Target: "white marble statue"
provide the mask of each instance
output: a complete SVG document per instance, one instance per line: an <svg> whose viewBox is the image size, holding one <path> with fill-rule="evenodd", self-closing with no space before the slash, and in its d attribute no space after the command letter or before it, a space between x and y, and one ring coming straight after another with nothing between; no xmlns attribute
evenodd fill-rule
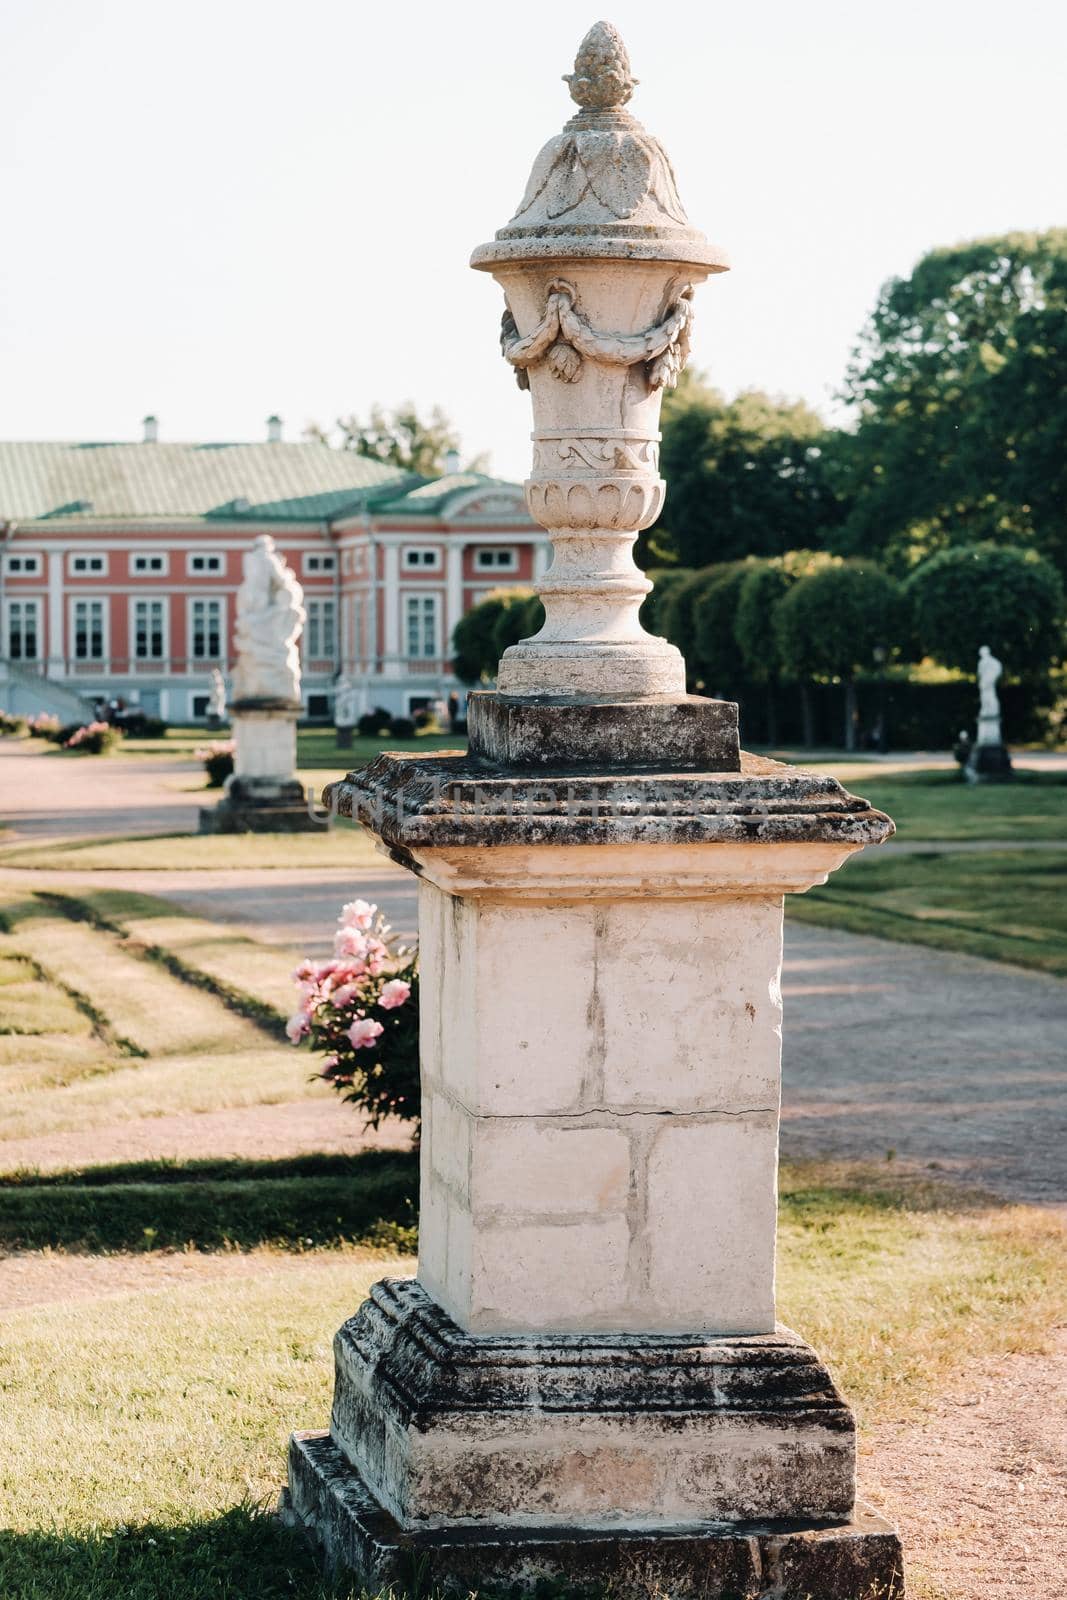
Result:
<svg viewBox="0 0 1067 1600"><path fill-rule="evenodd" d="M1002 673L1002 664L992 653L988 645L981 645L979 653L977 675L980 697L978 733L977 744L1002 744L999 698L996 685Z"/></svg>
<svg viewBox="0 0 1067 1600"><path fill-rule="evenodd" d="M225 718L226 712L226 692L224 679L221 670L216 667L211 670L211 685L207 709L209 720L222 722Z"/></svg>
<svg viewBox="0 0 1067 1600"><path fill-rule="evenodd" d="M347 675L342 675L335 684L334 697L334 724L338 727L353 727L357 721L359 716L359 691Z"/></svg>
<svg viewBox="0 0 1067 1600"><path fill-rule="evenodd" d="M232 701L268 700L298 703L300 699L300 661L298 645L306 617L302 588L275 548L274 541L268 534L258 537L244 559L244 579L238 591L235 636L237 659L233 681Z"/></svg>

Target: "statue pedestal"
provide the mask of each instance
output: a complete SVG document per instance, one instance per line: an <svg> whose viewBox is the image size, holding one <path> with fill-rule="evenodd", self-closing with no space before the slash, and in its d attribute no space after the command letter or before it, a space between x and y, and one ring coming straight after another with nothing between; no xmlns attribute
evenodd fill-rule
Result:
<svg viewBox="0 0 1067 1600"><path fill-rule="evenodd" d="M234 770L216 807L200 810L199 827L200 833L311 832L322 826L310 813L302 784L296 776L296 726L302 707L289 701L246 700L234 702L231 707L233 735L235 745Z"/></svg>
<svg viewBox="0 0 1067 1600"><path fill-rule="evenodd" d="M964 768L964 776L968 782L999 782L1010 781L1014 775L1009 751L1002 739L1000 715L979 716L977 737Z"/></svg>
<svg viewBox="0 0 1067 1600"><path fill-rule="evenodd" d="M335 741L338 749L352 749L354 738L354 725L335 725Z"/></svg>
<svg viewBox="0 0 1067 1600"><path fill-rule="evenodd" d="M855 1498L855 1420L824 1365L803 1340L776 1322L774 1296L783 894L807 889L893 825L831 779L743 755L719 772L608 772L582 762L579 742L566 772L506 769L481 755L385 756L330 790L333 808L361 819L419 878L423 1116L418 1280L383 1281L335 1338L336 1381L330 1434L296 1434L291 1447L287 1509L336 1562L355 1567L371 1587L405 1580L415 1568L446 1590L563 1579L570 1593L608 1584L620 1600L665 1591L679 1600L774 1593L777 1600L893 1600L903 1592L899 1538ZM556 710L573 727L575 708Z"/></svg>

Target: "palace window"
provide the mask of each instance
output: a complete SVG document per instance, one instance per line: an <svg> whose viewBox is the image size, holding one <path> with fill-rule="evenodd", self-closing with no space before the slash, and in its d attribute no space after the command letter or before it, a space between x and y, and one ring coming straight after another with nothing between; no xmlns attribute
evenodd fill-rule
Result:
<svg viewBox="0 0 1067 1600"><path fill-rule="evenodd" d="M131 572L135 575L166 575L168 571L168 556L163 553L136 553L131 558Z"/></svg>
<svg viewBox="0 0 1067 1600"><path fill-rule="evenodd" d="M518 565L517 551L512 547L497 547L487 546L477 548L475 555L475 568L481 570L515 571Z"/></svg>
<svg viewBox="0 0 1067 1600"><path fill-rule="evenodd" d="M162 660L165 654L165 602L161 599L137 599L134 603L134 657L139 660Z"/></svg>
<svg viewBox="0 0 1067 1600"><path fill-rule="evenodd" d="M103 661L105 654L105 622L104 601L100 599L78 599L73 602L73 639L75 659L81 661Z"/></svg>
<svg viewBox="0 0 1067 1600"><path fill-rule="evenodd" d="M11 575L27 577L40 575L41 567L41 558L39 554L7 554L4 564L5 571Z"/></svg>
<svg viewBox="0 0 1067 1600"><path fill-rule="evenodd" d="M223 601L217 598L209 599L194 599L189 602L190 612L190 653L194 660L214 660L222 657L223 613Z"/></svg>
<svg viewBox="0 0 1067 1600"><path fill-rule="evenodd" d="M336 558L334 554L312 553L304 553L303 558L303 570L305 574L312 574L331 573L335 570Z"/></svg>
<svg viewBox="0 0 1067 1600"><path fill-rule="evenodd" d="M407 657L415 659L434 658L437 654L437 621L438 601L436 595L407 595L405 599L405 632Z"/></svg>
<svg viewBox="0 0 1067 1600"><path fill-rule="evenodd" d="M440 566L440 551L432 547L406 547L403 552L403 567L407 570L438 570Z"/></svg>
<svg viewBox="0 0 1067 1600"><path fill-rule="evenodd" d="M335 650L335 609L333 599L313 598L306 600L307 614L305 641L305 656L310 659L332 658Z"/></svg>
<svg viewBox="0 0 1067 1600"><path fill-rule="evenodd" d="M11 600L7 608L7 654L11 660L36 661L39 657L39 604L37 600Z"/></svg>
<svg viewBox="0 0 1067 1600"><path fill-rule="evenodd" d="M108 565L106 555L99 553L70 555L70 570L72 575L82 576L89 575L100 576L106 574Z"/></svg>
<svg viewBox="0 0 1067 1600"><path fill-rule="evenodd" d="M224 571L224 556L220 553L199 552L188 554L187 559L187 574L193 576L218 575Z"/></svg>

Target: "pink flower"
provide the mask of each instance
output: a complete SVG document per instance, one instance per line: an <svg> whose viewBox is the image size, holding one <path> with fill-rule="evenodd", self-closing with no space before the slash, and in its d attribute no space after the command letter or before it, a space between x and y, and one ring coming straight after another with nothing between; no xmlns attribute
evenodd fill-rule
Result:
<svg viewBox="0 0 1067 1600"><path fill-rule="evenodd" d="M382 1024L372 1019L366 1018L360 1018L353 1023L347 1032L347 1036L352 1046L357 1049L371 1047L384 1030Z"/></svg>
<svg viewBox="0 0 1067 1600"><path fill-rule="evenodd" d="M316 970L311 960L305 959L298 965L293 974L294 981L301 983L305 983L315 978L316 974Z"/></svg>
<svg viewBox="0 0 1067 1600"><path fill-rule="evenodd" d="M369 930L373 923L377 907L359 898L343 906L339 919L344 927L364 931Z"/></svg>
<svg viewBox="0 0 1067 1600"><path fill-rule="evenodd" d="M286 1034L291 1043L298 1044L304 1036L310 1032L310 1026L308 1018L304 1011L298 1011L291 1016L286 1025Z"/></svg>
<svg viewBox="0 0 1067 1600"><path fill-rule="evenodd" d="M344 926L337 931L334 938L334 945L336 956L342 958L362 960L365 955L368 942L367 935L354 927Z"/></svg>
<svg viewBox="0 0 1067 1600"><path fill-rule="evenodd" d="M346 983L333 990L330 995L330 1002L334 1007L342 1008L348 1004L358 992L356 984Z"/></svg>
<svg viewBox="0 0 1067 1600"><path fill-rule="evenodd" d="M401 979L392 979L384 985L379 998L379 1004L386 1009L394 1009L399 1007L407 1001L411 991L410 983Z"/></svg>

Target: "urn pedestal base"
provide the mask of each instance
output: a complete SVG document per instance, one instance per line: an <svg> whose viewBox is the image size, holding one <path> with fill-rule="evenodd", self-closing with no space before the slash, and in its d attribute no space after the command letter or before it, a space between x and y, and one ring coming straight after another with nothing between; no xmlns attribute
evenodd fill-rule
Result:
<svg viewBox="0 0 1067 1600"><path fill-rule="evenodd" d="M657 1593L688 1600L904 1600L904 1584L900 1540L890 1525L861 1503L847 1520L833 1523L759 1522L704 1528L588 1530L574 1527L500 1528L486 1525L407 1532L378 1502L326 1432L294 1434L290 1447L290 1488L282 1496L282 1519L304 1530L322 1554L326 1566L358 1572L370 1590L413 1582L465 1596L488 1586L534 1590L544 1580L565 1585L570 1596L611 1594L615 1600L644 1600Z"/></svg>
<svg viewBox="0 0 1067 1600"><path fill-rule="evenodd" d="M864 1600L901 1595L899 1542L890 1528L854 1505L855 1427L851 1413L813 1349L786 1328L756 1335L478 1334L463 1330L415 1280L385 1280L335 1338L336 1381L330 1434L297 1434L291 1443L288 1510L335 1564L353 1568L370 1587L407 1578L417 1565L431 1584L468 1590L490 1582L532 1587L541 1579L565 1579L570 1594L611 1582L614 1595L663 1593L706 1600Z"/></svg>
<svg viewBox="0 0 1067 1600"><path fill-rule="evenodd" d="M1002 743L977 743L973 746L964 769L964 776L968 782L1002 782L1012 780L1014 773L1008 747Z"/></svg>
<svg viewBox="0 0 1067 1600"><path fill-rule="evenodd" d="M297 779L241 778L235 776L228 780L224 795L214 808L200 808L199 833L294 833L320 831L322 826L310 813L303 787Z"/></svg>

